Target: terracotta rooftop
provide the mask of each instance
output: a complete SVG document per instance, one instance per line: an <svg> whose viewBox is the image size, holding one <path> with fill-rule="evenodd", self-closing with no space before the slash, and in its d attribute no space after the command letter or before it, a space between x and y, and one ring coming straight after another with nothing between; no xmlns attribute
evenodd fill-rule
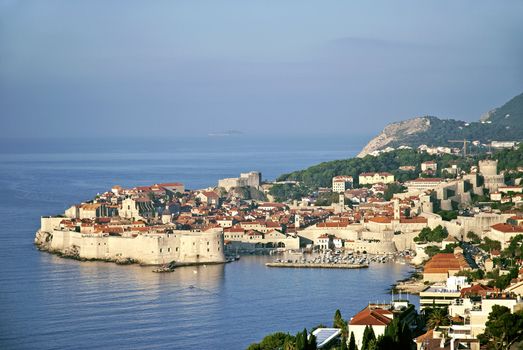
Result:
<svg viewBox="0 0 523 350"><path fill-rule="evenodd" d="M461 254L445 253L438 253L431 258L426 264L424 268L424 273L444 273L450 270L461 270L466 269L470 267L464 258Z"/></svg>
<svg viewBox="0 0 523 350"><path fill-rule="evenodd" d="M497 223L499 224L492 225L491 228L496 230L499 231L506 233L514 232L523 233L523 226L519 226L502 223Z"/></svg>
<svg viewBox="0 0 523 350"><path fill-rule="evenodd" d="M388 310L378 308L374 309L369 306L367 307L354 316L350 321L349 325L381 325L386 326L393 320L385 315L392 315L392 313Z"/></svg>

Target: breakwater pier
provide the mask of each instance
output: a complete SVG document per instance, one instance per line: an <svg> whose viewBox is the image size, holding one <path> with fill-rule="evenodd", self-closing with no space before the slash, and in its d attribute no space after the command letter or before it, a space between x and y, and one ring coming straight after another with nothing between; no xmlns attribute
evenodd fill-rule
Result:
<svg viewBox="0 0 523 350"><path fill-rule="evenodd" d="M345 269L350 269L367 268L370 266L367 264L362 264L340 263L325 263L303 262L271 262L264 265L268 267L287 268L322 268Z"/></svg>

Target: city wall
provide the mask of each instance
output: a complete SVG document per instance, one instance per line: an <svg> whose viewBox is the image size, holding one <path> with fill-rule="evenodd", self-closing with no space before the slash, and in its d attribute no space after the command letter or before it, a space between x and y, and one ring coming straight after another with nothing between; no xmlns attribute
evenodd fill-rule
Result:
<svg viewBox="0 0 523 350"><path fill-rule="evenodd" d="M87 259L117 261L123 261L129 258L139 263L149 265L155 265L169 263L173 261L182 264L211 263L221 263L225 262L223 239L223 232L216 230L203 232L181 231L175 231L171 234L142 234L135 236L124 237L101 234L88 234L65 230L55 230L50 231L38 230L35 242L42 250L58 253L81 259Z"/></svg>

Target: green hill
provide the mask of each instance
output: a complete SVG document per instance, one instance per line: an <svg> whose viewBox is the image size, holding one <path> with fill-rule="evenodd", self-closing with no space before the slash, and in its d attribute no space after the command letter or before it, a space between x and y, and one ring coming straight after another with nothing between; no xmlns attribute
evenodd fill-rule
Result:
<svg viewBox="0 0 523 350"><path fill-rule="evenodd" d="M523 94L520 94L509 101L502 106L486 113L478 122L467 122L451 119L442 119L431 116L420 117L388 125L381 133L367 144L359 155L361 157L375 151L390 147L408 146L417 147L423 144L431 146L460 146L447 141L452 140L476 140L488 145L491 141L523 141Z"/></svg>
<svg viewBox="0 0 523 350"><path fill-rule="evenodd" d="M369 155L362 158L356 158L324 162L305 169L282 175L276 180L280 181L291 180L299 181L305 186L312 189L319 187L331 187L332 177L339 175L350 175L354 177L356 182L359 174L363 172L389 172L395 175L396 179L403 182L412 179L417 178L421 170L420 165L424 161L432 160L437 162L439 171L444 168L448 167L452 164L456 164L463 169L468 171L471 165L475 165L479 160L487 157L487 154L483 154L472 157L465 158L453 155L430 155L424 152L420 152L408 150L397 150L390 152L381 154L375 157ZM513 170L519 167L523 166L523 144L515 150L507 149L495 153L489 157L499 160L498 170ZM411 171L403 171L398 168L406 165L415 166L417 170Z"/></svg>

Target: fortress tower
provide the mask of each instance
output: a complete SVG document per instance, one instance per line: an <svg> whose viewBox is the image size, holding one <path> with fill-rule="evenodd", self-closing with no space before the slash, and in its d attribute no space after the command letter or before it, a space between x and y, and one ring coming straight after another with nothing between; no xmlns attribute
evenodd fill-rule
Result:
<svg viewBox="0 0 523 350"><path fill-rule="evenodd" d="M498 160L483 160L479 162L479 171L484 179L484 185L491 193L497 191L499 187L504 185L504 175L497 175L497 168Z"/></svg>

